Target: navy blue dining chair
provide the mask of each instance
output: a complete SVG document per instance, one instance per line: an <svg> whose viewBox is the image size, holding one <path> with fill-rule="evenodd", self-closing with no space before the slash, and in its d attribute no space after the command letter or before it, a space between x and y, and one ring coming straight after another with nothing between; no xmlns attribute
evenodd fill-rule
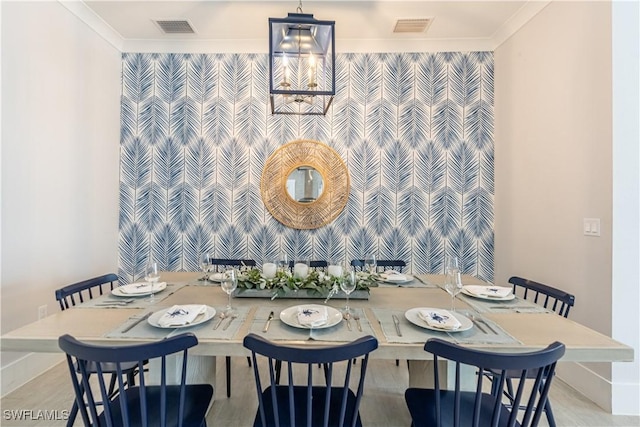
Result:
<svg viewBox="0 0 640 427"><path fill-rule="evenodd" d="M322 260L311 260L313 261L308 261L308 264L309 268L317 270L321 270L325 271L328 266L328 261ZM293 272L296 261L291 260L293 261L289 261L289 269L292 273Z"/></svg>
<svg viewBox="0 0 640 427"><path fill-rule="evenodd" d="M255 260L251 259L238 259L216 258L210 258L210 265L215 267L215 272L223 271L228 268L255 267L257 264ZM231 396L231 356L225 356L226 389L226 394L228 398ZM247 358L248 365L251 366L251 362L249 358Z"/></svg>
<svg viewBox="0 0 640 427"><path fill-rule="evenodd" d="M256 261L252 259L238 259L216 258L210 258L210 265L214 267L216 272L223 271L227 268L232 267L232 268L253 267L257 265Z"/></svg>
<svg viewBox="0 0 640 427"><path fill-rule="evenodd" d="M418 388L408 388L405 393L405 400L411 415L412 427L447 427L451 426L478 427L534 427L538 425L548 396L557 362L565 353L565 345L559 342L554 342L542 350L519 353L510 353L475 350L435 338L427 341L423 349L433 355L434 377L434 387L430 389ZM494 376L493 383L501 397L507 378L507 372L513 373L517 371L521 380L514 396L514 406L504 404L501 398L483 391L484 373L488 370L498 374ZM441 360L447 360L454 364L454 368L449 370L455 378L447 380L453 389L442 389L438 365ZM462 375L469 375L468 371L461 369L464 364L477 370L475 390L465 391L461 389ZM527 388L524 381L532 371L536 372L532 390ZM521 404L524 409L523 418L518 419L519 414L517 409Z"/></svg>
<svg viewBox="0 0 640 427"><path fill-rule="evenodd" d="M213 397L213 387L209 384L187 384L187 373L188 349L197 345L197 338L192 333L186 333L154 342L124 346L106 346L84 343L69 335L59 336L58 345L65 353L78 406L84 425L88 426L193 427L206 427L206 415ZM146 377L149 373L140 373L138 386L126 386L124 379L124 367L135 362L141 372L144 361L158 359L157 381ZM105 379L107 373L100 368L106 364L113 366L118 380L118 392L114 395L107 393ZM173 363L167 363L167 357L175 354L182 357L179 372L175 368ZM178 384L169 385L167 377L178 372Z"/></svg>
<svg viewBox="0 0 640 427"><path fill-rule="evenodd" d="M524 299L528 300L549 309L566 318L568 317L570 309L575 305L575 296L557 288L537 282L519 277L514 276L509 279L509 283L513 284L513 293Z"/></svg>
<svg viewBox="0 0 640 427"><path fill-rule="evenodd" d="M111 273L104 275L74 283L56 290L55 295L62 311L85 301L112 291L118 281L118 275Z"/></svg>
<svg viewBox="0 0 640 427"><path fill-rule="evenodd" d="M308 345L279 345L255 334L248 334L242 344L252 352L252 356L258 401L258 408L254 421L253 427L313 427L317 426L334 427L362 427L359 408L363 392L369 354L378 347L378 341L373 336L366 336L345 344L328 346ZM280 384L276 379L276 362L282 362L288 368L287 384ZM352 375L352 370L359 370L351 364L351 359L362 357L358 375ZM315 364L321 364L324 368L314 382ZM349 388L353 376L358 386L355 392ZM267 363L258 363L258 354L266 359ZM266 366L267 373L260 374L260 366ZM294 369L296 369L296 381L294 381ZM266 383L264 389L262 382L264 378Z"/></svg>
<svg viewBox="0 0 640 427"><path fill-rule="evenodd" d="M376 267L378 272L383 272L390 269L400 272L406 267L406 262L402 260L377 260Z"/></svg>
<svg viewBox="0 0 640 427"><path fill-rule="evenodd" d="M376 260L376 272L383 272L390 269L400 272L406 267L406 262L402 260ZM365 267L365 259L355 259L351 261L351 266L357 271L363 271Z"/></svg>
<svg viewBox="0 0 640 427"><path fill-rule="evenodd" d="M71 284L56 290L55 295L62 311L69 309L79 304L111 291L118 281L118 276L113 273L103 275ZM138 372L138 367L136 363L132 363L127 365L123 365L123 372L126 376L127 380L126 384L132 385L135 384L135 377ZM102 367L103 372L111 374L109 385L107 390L109 395L114 395L116 391L116 377L113 365L105 364ZM77 416L78 410L77 400L74 400L67 421L67 426L69 427L73 425ZM95 371L96 367L92 365L90 368Z"/></svg>
<svg viewBox="0 0 640 427"><path fill-rule="evenodd" d="M513 293L524 299L540 305L566 318L568 317L570 309L575 305L575 296L557 288L537 282L519 277L514 276L509 279L509 283L513 284ZM513 405L514 399L514 389L513 380L518 377L517 372L513 373L507 370L506 388L502 393ZM550 400L547 399L544 408L548 423L550 427L556 427L556 424ZM530 371L527 378L530 379L535 378L538 372ZM495 378L496 373L490 371L485 374L491 379ZM499 395L495 383L492 390L495 396Z"/></svg>

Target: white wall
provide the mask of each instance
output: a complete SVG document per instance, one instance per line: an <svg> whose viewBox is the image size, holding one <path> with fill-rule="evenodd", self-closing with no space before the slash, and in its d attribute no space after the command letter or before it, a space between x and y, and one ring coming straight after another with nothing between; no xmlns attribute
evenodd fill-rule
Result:
<svg viewBox="0 0 640 427"><path fill-rule="evenodd" d="M612 32L610 2L553 2L495 51L496 146L495 249L496 280L503 283L512 275L519 275L564 289L576 295L576 306L571 313L571 318L607 335L612 336L612 149ZM606 409L611 410L611 364L563 364L558 374ZM583 218L601 218L601 237L583 236ZM638 335L638 321L628 325ZM637 288L637 282L621 285Z"/></svg>
<svg viewBox="0 0 640 427"><path fill-rule="evenodd" d="M120 69L120 53L108 44L57 2L2 2L2 184L1 317L3 333L36 320L39 306L46 305L50 313L59 310L53 291L65 284L117 270ZM10 377L14 369L3 369L3 393L21 380ZM24 355L2 352L2 368Z"/></svg>
<svg viewBox="0 0 640 427"><path fill-rule="evenodd" d="M613 383L612 398L613 414L640 414L640 334L638 330L640 323L640 208L640 93L640 2L613 2L612 10L613 40L613 226L613 296L612 337L633 346L636 350L635 363L618 363L613 365L612 379Z"/></svg>

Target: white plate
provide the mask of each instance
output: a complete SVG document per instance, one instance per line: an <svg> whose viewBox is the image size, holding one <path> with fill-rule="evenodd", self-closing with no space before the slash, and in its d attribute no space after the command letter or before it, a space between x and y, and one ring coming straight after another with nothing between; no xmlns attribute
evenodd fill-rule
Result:
<svg viewBox="0 0 640 427"><path fill-rule="evenodd" d="M216 273L210 273L209 276L209 280L213 282L221 282L224 277L224 273L218 272L214 272Z"/></svg>
<svg viewBox="0 0 640 427"><path fill-rule="evenodd" d="M497 296L489 296L479 295L469 292L463 285L463 288L461 292L462 293L468 296L476 298L485 300L500 301L509 301L514 299L515 298L515 294L511 293L508 295L503 297Z"/></svg>
<svg viewBox="0 0 640 427"><path fill-rule="evenodd" d="M310 329L310 326L300 324L297 317L300 309L304 309L309 308L319 310L324 310L326 307L327 313L327 321L324 325L312 327L315 329L322 329L334 326L341 322L343 318L341 312L335 308L324 305L312 304L306 304L302 305L289 307L280 312L280 317L281 321L292 327L306 329Z"/></svg>
<svg viewBox="0 0 640 427"><path fill-rule="evenodd" d="M111 293L116 296L125 297L134 297L151 295L153 293L158 293L166 289L167 283L163 282L156 284L153 288L153 292L149 291L144 292L140 293L130 292L123 292L122 288L135 289L135 286L146 284L143 282L138 283L134 283L117 287L112 290Z"/></svg>
<svg viewBox="0 0 640 427"><path fill-rule="evenodd" d="M206 312L197 316L193 322L183 325L179 325L163 326L158 323L160 318L168 311L171 307L160 310L152 314L147 320L150 325L155 327L162 328L184 328L194 326L208 321L214 317L217 311L212 307L206 305Z"/></svg>
<svg viewBox="0 0 640 427"><path fill-rule="evenodd" d="M455 312L450 312L462 325L457 329L445 329L432 327L425 322L418 314L420 310L438 310L434 308L423 307L419 307L410 309L405 312L405 316L408 321L420 327L432 330L444 332L458 332L465 331L471 329L473 325L472 321L463 315L459 313Z"/></svg>
<svg viewBox="0 0 640 427"><path fill-rule="evenodd" d="M380 281L386 284L395 284L400 285L408 283L413 281L414 277L410 275L403 275L407 278L404 280L391 280L380 277Z"/></svg>

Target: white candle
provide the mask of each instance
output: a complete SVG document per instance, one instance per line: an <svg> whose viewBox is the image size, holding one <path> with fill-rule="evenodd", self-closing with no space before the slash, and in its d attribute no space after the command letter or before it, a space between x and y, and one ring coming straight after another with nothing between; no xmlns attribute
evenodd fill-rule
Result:
<svg viewBox="0 0 640 427"><path fill-rule="evenodd" d="M300 263L296 263L294 266L294 276L297 277L302 278L306 278L308 274L308 270L309 268L306 264Z"/></svg>
<svg viewBox="0 0 640 427"><path fill-rule="evenodd" d="M342 266L338 265L329 265L328 268L328 272L329 276L339 277L342 276L343 272Z"/></svg>
<svg viewBox="0 0 640 427"><path fill-rule="evenodd" d="M277 269L277 267L275 263L264 263L263 266L263 274L265 278L270 279L275 277Z"/></svg>
<svg viewBox="0 0 640 427"><path fill-rule="evenodd" d="M312 53L311 55L310 53L309 62L309 69L308 74L309 74L308 78L309 82L308 84L309 88L313 88L318 85L316 85L316 63L315 58Z"/></svg>

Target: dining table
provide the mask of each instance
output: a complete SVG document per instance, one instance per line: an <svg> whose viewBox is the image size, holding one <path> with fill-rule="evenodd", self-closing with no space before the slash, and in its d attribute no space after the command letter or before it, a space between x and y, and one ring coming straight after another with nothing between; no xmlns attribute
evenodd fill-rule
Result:
<svg viewBox="0 0 640 427"><path fill-rule="evenodd" d="M194 332L200 343L190 351L190 368L193 372L191 381L202 380L215 384L215 361L218 356L249 356L249 351L243 347L243 338L249 333L256 333L268 339L284 343L309 346L330 345L351 341L365 335L374 335L380 344L370 358L410 360L410 386L423 384L424 366L433 357L422 348L428 339L437 337L473 348L502 352L522 352L542 349L554 341L560 341L567 347L562 362L616 362L633 361L634 349L588 327L521 298L505 299L478 298L467 294L458 294L453 313L463 320L461 330L451 331L428 328L419 320L416 313L423 309L451 309L452 298L443 288L444 275L421 274L411 275L405 283L384 283L371 288L367 299L349 299L352 314L349 320L338 318L328 327L309 328L296 325L294 320L299 306L325 307L333 313L344 309L346 300L339 298L255 298L240 294L231 299L234 316L221 317L229 298L217 283L200 280L203 273L185 272L162 272L160 281L167 285L152 298L106 294L3 334L0 338L1 351L59 353L58 337L67 333L81 340L102 345L123 345L153 341L184 332ZM159 327L150 321L173 306L205 305L200 321L174 327ZM464 275L461 281L466 285L488 285L483 280Z"/></svg>

